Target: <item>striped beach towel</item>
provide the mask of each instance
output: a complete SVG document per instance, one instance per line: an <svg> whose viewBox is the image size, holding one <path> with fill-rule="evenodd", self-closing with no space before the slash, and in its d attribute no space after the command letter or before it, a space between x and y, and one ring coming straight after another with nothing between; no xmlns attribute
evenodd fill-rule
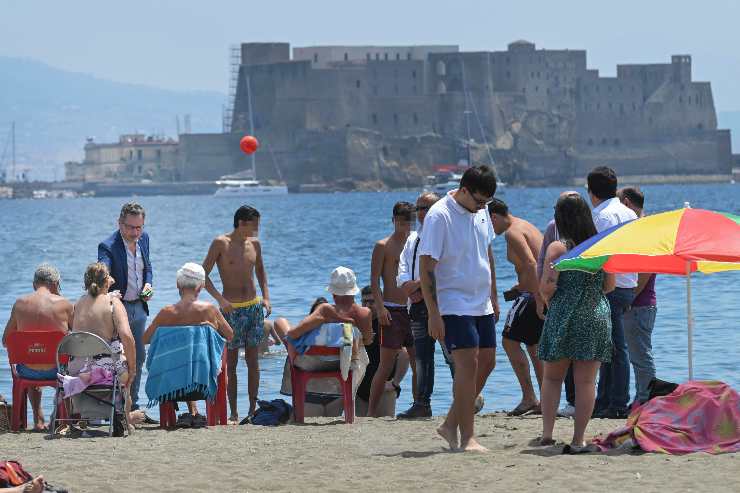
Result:
<svg viewBox="0 0 740 493"><path fill-rule="evenodd" d="M159 402L174 400L193 392L199 392L208 400L215 400L217 385L217 377L220 372L225 339L209 325L199 325L195 326L158 327L148 351L146 365L148 373L145 390L149 399L148 408Z"/></svg>

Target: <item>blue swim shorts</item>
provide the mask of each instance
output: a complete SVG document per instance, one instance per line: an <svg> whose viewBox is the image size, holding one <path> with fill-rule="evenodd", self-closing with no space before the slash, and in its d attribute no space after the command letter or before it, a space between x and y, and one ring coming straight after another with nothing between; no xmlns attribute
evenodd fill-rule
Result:
<svg viewBox="0 0 740 493"><path fill-rule="evenodd" d="M474 348L496 348L495 321L494 314L480 316L469 316L445 315L442 317L445 325L445 343L449 351L453 351L457 349Z"/></svg>
<svg viewBox="0 0 740 493"><path fill-rule="evenodd" d="M238 349L244 347L258 347L265 337L264 324L264 306L259 302L249 306L236 308L229 313L223 313L224 317L234 331L234 338L226 344L229 349Z"/></svg>
<svg viewBox="0 0 740 493"><path fill-rule="evenodd" d="M15 367L17 375L22 378L32 380L57 380L57 369L53 368L46 370L42 370L30 368L22 364L17 364Z"/></svg>

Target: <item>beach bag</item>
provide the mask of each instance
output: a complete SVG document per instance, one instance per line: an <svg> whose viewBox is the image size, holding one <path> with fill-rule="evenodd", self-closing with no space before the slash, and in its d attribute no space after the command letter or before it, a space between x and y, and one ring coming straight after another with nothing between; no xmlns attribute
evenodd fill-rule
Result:
<svg viewBox="0 0 740 493"><path fill-rule="evenodd" d="M281 424L285 424L290 418L292 411L292 406L282 399L275 399L271 401L258 401L259 407L249 421L252 424L266 426L277 426Z"/></svg>
<svg viewBox="0 0 740 493"><path fill-rule="evenodd" d="M0 461L0 487L7 488L21 485L32 480L32 476L26 471L24 469L18 461Z"/></svg>

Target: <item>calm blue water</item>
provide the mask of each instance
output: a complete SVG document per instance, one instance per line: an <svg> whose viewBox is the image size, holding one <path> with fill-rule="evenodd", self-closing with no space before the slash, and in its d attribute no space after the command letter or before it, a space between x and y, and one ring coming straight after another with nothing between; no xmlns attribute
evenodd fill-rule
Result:
<svg viewBox="0 0 740 493"><path fill-rule="evenodd" d="M298 195L266 197L251 201L262 213L261 237L275 316L283 316L296 323L304 315L315 298L322 295L331 269L342 264L355 270L362 285L369 283L370 257L374 242L391 232L391 208L397 200L415 201L416 192ZM82 293L82 279L85 266L96 259L97 243L114 231L123 198L88 198L67 200L30 200L0 201L0 259L0 321L4 326L15 298L30 291L34 267L45 260L56 264L63 275L62 294L74 300ZM186 261L202 261L214 236L230 230L234 211L242 202L237 199L217 199L210 197L141 197L140 201L148 211L146 226L151 238L155 296L150 306L154 312L178 299L175 283L175 271ZM693 277L695 328L695 377L721 379L740 389L740 273L724 273L707 276L699 274ZM680 382L687 378L686 302L685 279L660 275L657 282L659 308L653 340L659 378ZM693 207L719 210L740 214L740 185L657 186L644 188L649 212L676 209L689 200ZM552 215L552 207L561 189L549 188L526 189L508 188L500 194L515 215L525 218L543 229ZM497 352L497 366L484 391L486 410L508 409L517 404L521 393L503 349ZM285 355L262 358L261 398L277 398ZM435 414L445 413L450 402L451 384L449 373L439 354L433 406ZM515 283L513 268L506 262L504 239L495 240L499 293ZM6 350L0 348L0 392L8 398L12 391ZM240 414L247 412L245 364L240 363ZM410 372L404 383L398 411L410 405ZM510 305L500 300L503 312Z"/></svg>

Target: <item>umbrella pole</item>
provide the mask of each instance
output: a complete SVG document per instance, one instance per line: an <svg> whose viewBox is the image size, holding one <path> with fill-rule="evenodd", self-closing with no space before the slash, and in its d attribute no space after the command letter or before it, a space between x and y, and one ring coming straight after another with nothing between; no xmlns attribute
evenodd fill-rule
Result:
<svg viewBox="0 0 740 493"><path fill-rule="evenodd" d="M691 290L691 263L687 261L686 266L687 306L688 332L688 358L689 380L693 380L693 320L692 313Z"/></svg>

